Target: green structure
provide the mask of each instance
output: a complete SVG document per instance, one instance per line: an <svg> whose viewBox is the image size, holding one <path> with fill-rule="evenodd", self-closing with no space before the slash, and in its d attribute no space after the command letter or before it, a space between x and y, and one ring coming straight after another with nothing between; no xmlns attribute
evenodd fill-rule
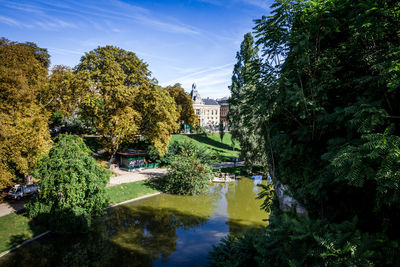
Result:
<svg viewBox="0 0 400 267"><path fill-rule="evenodd" d="M125 170L130 171L141 168L145 168L146 163L145 160L147 154L145 151L141 150L136 150L134 151L118 152L117 154L119 155L120 159L120 168Z"/></svg>
<svg viewBox="0 0 400 267"><path fill-rule="evenodd" d="M190 134L190 125L184 124L184 133L186 134Z"/></svg>

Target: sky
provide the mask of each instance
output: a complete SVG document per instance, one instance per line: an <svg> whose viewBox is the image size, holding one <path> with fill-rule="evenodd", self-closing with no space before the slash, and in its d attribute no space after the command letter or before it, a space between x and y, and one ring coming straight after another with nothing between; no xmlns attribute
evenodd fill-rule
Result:
<svg viewBox="0 0 400 267"><path fill-rule="evenodd" d="M47 48L51 57L51 65L64 65L72 67L76 66L84 54L100 46L111 45L133 52L142 60L148 64L153 77L157 79L161 87L181 83L188 93L191 89L192 83L196 83L197 89L202 97L218 98L229 96L229 88L233 67L236 61L236 53L239 49L245 33L251 32L254 25L253 20L269 14L272 0L162 0L158 1L140 0L132 1L112 0L108 1L68 0L62 1L26 0L0 0L0 37L19 42L35 42L39 47Z"/></svg>

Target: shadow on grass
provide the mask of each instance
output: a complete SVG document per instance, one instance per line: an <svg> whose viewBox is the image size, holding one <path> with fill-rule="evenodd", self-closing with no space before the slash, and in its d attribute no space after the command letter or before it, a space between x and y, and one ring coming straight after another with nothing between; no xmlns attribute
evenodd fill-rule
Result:
<svg viewBox="0 0 400 267"><path fill-rule="evenodd" d="M146 186L148 186L153 189L164 193L167 193L165 189L166 187L167 182L166 179L162 179L162 177L158 178L154 177L156 178L146 180L145 183Z"/></svg>
<svg viewBox="0 0 400 267"><path fill-rule="evenodd" d="M8 244L10 248L13 248L21 244L25 241L31 238L25 234L21 234L12 236L11 237L9 241Z"/></svg>
<svg viewBox="0 0 400 267"><path fill-rule="evenodd" d="M219 142L212 139L204 135L187 135L188 137L197 141L201 143L207 144L214 147L223 149L228 150L232 150L232 147L224 143Z"/></svg>

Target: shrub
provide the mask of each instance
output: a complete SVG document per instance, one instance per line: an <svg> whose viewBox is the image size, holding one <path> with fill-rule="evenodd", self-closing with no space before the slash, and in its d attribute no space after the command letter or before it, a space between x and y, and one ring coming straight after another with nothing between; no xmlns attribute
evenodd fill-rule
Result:
<svg viewBox="0 0 400 267"><path fill-rule="evenodd" d="M197 158L201 163L206 164L211 164L216 162L217 156L205 147L197 145L192 141L183 140L185 141L176 141L171 144L168 148L168 153L161 159L161 163L165 165L169 165L173 162L176 155L179 155L184 153L189 156Z"/></svg>
<svg viewBox="0 0 400 267"><path fill-rule="evenodd" d="M81 138L73 135L61 135L57 138L57 142L50 151L49 155L44 158L40 163L34 175L36 178L40 178L40 191L39 195L26 205L29 217L36 219L54 231L61 232L86 232L91 223L91 216L101 214L108 203L105 190L110 175L109 171L98 165L94 159L89 156L91 152L86 146Z"/></svg>
<svg viewBox="0 0 400 267"><path fill-rule="evenodd" d="M174 194L187 195L192 195L200 193L206 191L208 183L209 183L213 173L211 167L203 163L197 158L192 155L183 154L181 155L177 155L171 165L163 184L163 191Z"/></svg>

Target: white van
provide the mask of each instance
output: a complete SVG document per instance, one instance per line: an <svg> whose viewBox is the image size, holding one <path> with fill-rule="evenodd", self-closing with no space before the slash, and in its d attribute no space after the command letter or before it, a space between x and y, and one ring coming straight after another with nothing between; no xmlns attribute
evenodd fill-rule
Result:
<svg viewBox="0 0 400 267"><path fill-rule="evenodd" d="M34 184L26 185L18 185L20 184L13 186L8 193L8 197L13 199L17 199L18 200L25 196L32 195L37 193L39 189L39 186Z"/></svg>

